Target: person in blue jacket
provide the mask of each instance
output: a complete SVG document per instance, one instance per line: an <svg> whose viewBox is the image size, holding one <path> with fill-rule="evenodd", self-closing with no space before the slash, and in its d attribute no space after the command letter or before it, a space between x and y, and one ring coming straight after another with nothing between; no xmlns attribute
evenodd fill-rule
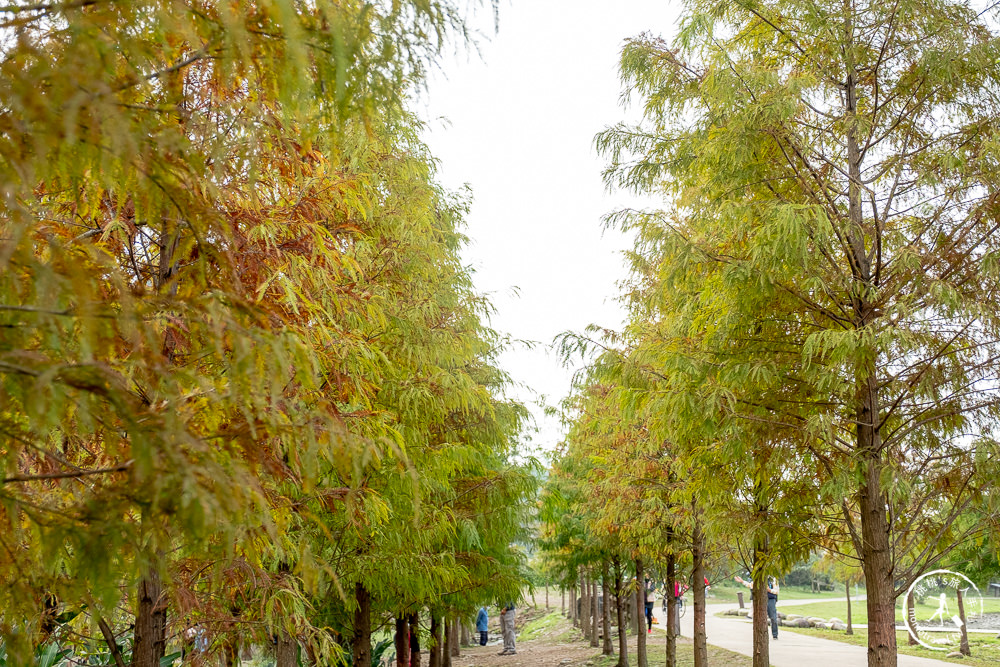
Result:
<svg viewBox="0 0 1000 667"><path fill-rule="evenodd" d="M476 628L480 635L479 642L480 646L485 646L487 644L488 636L488 614L485 607L481 607L476 618Z"/></svg>

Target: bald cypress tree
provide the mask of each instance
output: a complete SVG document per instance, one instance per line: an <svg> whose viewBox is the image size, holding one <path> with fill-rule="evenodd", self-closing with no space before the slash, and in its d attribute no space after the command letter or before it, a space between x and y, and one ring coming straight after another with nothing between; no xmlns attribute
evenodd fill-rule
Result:
<svg viewBox="0 0 1000 667"><path fill-rule="evenodd" d="M622 53L622 78L645 112L641 127L612 127L597 140L611 160L608 182L664 196L670 206L656 212L625 212L614 221L638 231L636 267L645 284L643 308L653 322L669 317L674 325L658 327L665 341L698 341L697 363L704 364L708 402L737 419L767 419L800 429L802 461L816 469L831 496L842 500L842 526L861 558L868 588L869 665L895 665L894 600L911 580L963 539L954 519L971 505L989 500L982 491L996 479L996 392L1000 355L997 181L996 167L998 43L989 18L960 2L777 2L690 2L681 30L671 44L645 35L630 42Z"/></svg>

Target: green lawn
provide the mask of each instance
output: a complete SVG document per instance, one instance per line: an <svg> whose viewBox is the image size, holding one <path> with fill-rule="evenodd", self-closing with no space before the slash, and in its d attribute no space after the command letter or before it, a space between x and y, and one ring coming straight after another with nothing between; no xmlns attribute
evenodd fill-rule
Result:
<svg viewBox="0 0 1000 667"><path fill-rule="evenodd" d="M737 602L737 593L744 592L744 602L749 605L750 597L750 589L735 583L728 582L720 585L714 585L709 589L707 599L708 603ZM828 591L821 593L814 593L807 587L781 587L781 599L821 599L843 597L846 593L842 590ZM690 592L686 595L690 599Z"/></svg>
<svg viewBox="0 0 1000 667"><path fill-rule="evenodd" d="M970 636L971 657L950 659L945 659L946 651L933 651L920 646L909 646L907 642L908 637L907 632L897 632L898 653L903 654L929 658L977 667L995 667L1000 661L1000 639L996 639L989 635L974 634ZM848 636L844 632L811 628L806 629L782 627L782 631L790 631L861 646L867 646L867 632L863 629L856 629L854 635Z"/></svg>
<svg viewBox="0 0 1000 667"><path fill-rule="evenodd" d="M837 617L846 622L847 606L846 601L834 601L804 605L782 605L780 600L778 604L779 611L788 614L794 614L824 618ZM852 600L852 622L863 624L867 623L867 609L865 600ZM938 609L937 603L931 599L927 599L923 604L917 604L916 612L918 620L929 619ZM984 612L1000 613L1000 598L983 598L983 608ZM903 620L902 599L897 607L897 620ZM957 609L948 609L952 614L957 613Z"/></svg>

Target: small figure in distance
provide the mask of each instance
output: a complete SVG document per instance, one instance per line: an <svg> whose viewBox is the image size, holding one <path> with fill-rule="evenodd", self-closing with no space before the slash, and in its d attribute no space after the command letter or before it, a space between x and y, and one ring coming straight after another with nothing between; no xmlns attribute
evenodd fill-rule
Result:
<svg viewBox="0 0 1000 667"><path fill-rule="evenodd" d="M645 580L644 603L644 611L647 623L647 634L651 633L651 629L653 621L653 617L652 613L654 604L654 594L655 586L651 579L647 577Z"/></svg>
<svg viewBox="0 0 1000 667"><path fill-rule="evenodd" d="M476 624L476 628L480 635L479 640L479 644L482 646L486 646L488 639L488 614L484 605L477 613Z"/></svg>

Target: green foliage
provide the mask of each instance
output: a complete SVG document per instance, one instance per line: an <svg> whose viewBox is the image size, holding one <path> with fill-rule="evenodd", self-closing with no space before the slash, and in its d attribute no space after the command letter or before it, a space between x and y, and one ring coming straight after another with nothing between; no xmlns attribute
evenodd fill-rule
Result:
<svg viewBox="0 0 1000 667"><path fill-rule="evenodd" d="M483 323L490 306L476 293L460 257L464 201L440 190L416 120L405 109L407 96L451 35L465 38L460 6L447 0L382 5L358 2L168 3L151 0L0 7L0 24L11 38L0 45L0 186L4 199L0 253L0 577L0 632L21 660L51 631L52 619L75 613L74 630L86 638L104 621L117 636L129 625L136 583L157 571L164 579L173 630L197 629L214 653L289 632L318 657L340 654L328 627L351 636L356 584L374 593L376 617L438 604L464 608L520 589L522 555L513 547L533 492L532 464L513 460L526 410L503 395L508 381L495 362L504 341Z"/></svg>

